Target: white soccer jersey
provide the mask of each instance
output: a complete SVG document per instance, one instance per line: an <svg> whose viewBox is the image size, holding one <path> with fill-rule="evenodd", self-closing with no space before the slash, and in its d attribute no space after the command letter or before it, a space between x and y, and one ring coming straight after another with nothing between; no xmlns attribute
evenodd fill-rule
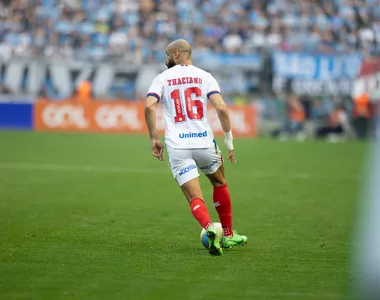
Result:
<svg viewBox="0 0 380 300"><path fill-rule="evenodd" d="M177 65L156 76L148 92L148 96L154 96L162 103L162 107L165 119L165 141L168 146L179 149L188 149L207 148L211 146L214 138L213 133L207 121L207 100L213 93L220 93L220 89L218 84L214 77L209 73L192 65Z"/></svg>

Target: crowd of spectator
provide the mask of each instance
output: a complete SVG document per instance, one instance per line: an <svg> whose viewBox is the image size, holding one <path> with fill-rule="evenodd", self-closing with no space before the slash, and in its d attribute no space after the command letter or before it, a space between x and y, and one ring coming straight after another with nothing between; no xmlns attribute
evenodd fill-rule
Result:
<svg viewBox="0 0 380 300"><path fill-rule="evenodd" d="M380 51L380 0L191 0L19 0L1 0L0 5L0 56L6 59L12 56L21 56L34 57L43 56L55 59L70 58L96 60L115 59L122 59L139 63L164 60L166 46L172 39L185 38L192 43L195 55L201 55L205 53L228 53L233 54L254 53L276 49L334 53L344 53L356 51L371 53Z"/></svg>

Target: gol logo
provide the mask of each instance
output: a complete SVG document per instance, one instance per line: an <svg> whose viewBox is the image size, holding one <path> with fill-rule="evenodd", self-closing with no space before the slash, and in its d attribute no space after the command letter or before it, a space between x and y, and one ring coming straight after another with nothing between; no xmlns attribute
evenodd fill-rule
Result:
<svg viewBox="0 0 380 300"><path fill-rule="evenodd" d="M95 120L98 126L103 129L120 129L126 127L132 129L137 129L137 130L142 128L142 124L138 117L138 112L136 108L129 108L124 106L118 105L114 106L108 105L102 105L96 110L95 115Z"/></svg>
<svg viewBox="0 0 380 300"><path fill-rule="evenodd" d="M89 127L89 123L86 119L84 115L84 108L80 106L70 105L71 104L59 105L51 104L46 106L43 110L42 115L42 119L45 124L51 128L64 127L74 127L84 129Z"/></svg>

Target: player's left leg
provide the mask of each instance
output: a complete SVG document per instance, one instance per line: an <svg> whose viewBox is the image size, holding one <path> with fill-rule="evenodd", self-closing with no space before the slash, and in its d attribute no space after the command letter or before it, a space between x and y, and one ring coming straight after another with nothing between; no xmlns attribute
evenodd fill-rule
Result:
<svg viewBox="0 0 380 300"><path fill-rule="evenodd" d="M212 222L209 213L208 209L203 200L202 193L198 177L188 180L180 186L185 196L190 204L192 214L202 227L206 229L209 245L208 249L211 255L222 255L222 248L220 244L219 239L217 235L217 231Z"/></svg>
<svg viewBox="0 0 380 300"><path fill-rule="evenodd" d="M217 229L213 226L208 209L203 200L203 197L199 181L199 174L197 168L196 163L192 157L192 150L174 149L167 147L169 162L173 175L184 194L190 205L191 212L200 225L207 230L207 234L209 238L209 253L213 255L221 255L222 251L217 234Z"/></svg>
<svg viewBox="0 0 380 300"><path fill-rule="evenodd" d="M184 194L190 205L191 211L194 217L203 228L207 229L212 223L207 206L205 205L202 194L198 177L190 179L190 180L180 184L180 187Z"/></svg>
<svg viewBox="0 0 380 300"><path fill-rule="evenodd" d="M215 142L214 146L208 149L197 150L196 160L201 171L207 176L214 188L213 191L213 198L214 206L218 214L223 230L224 240L223 246L228 248L240 244L245 244L247 241L247 237L238 235L232 228L232 207L230 194L228 188L227 182L224 175L224 167L221 152Z"/></svg>

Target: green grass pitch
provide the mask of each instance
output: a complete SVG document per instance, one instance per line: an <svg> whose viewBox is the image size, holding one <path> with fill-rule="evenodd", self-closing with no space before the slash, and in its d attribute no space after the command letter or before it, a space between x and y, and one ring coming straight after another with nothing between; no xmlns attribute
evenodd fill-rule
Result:
<svg viewBox="0 0 380 300"><path fill-rule="evenodd" d="M201 229L192 216L188 205L172 176L166 161L160 162L151 156L149 139L145 136L61 134L0 131L0 299L184 299L189 300L212 299L350 299L350 258L354 241L352 236L361 184L360 178L367 146L363 143L351 142L336 144L307 141L303 143L243 139L235 141L237 165L226 162L226 172L233 203L234 228L249 237L248 246L226 250L222 257L211 257L201 244L199 234ZM208 182L201 178L204 197L214 221L218 220L212 204L212 190ZM218 141L224 153L225 149L222 141Z"/></svg>

